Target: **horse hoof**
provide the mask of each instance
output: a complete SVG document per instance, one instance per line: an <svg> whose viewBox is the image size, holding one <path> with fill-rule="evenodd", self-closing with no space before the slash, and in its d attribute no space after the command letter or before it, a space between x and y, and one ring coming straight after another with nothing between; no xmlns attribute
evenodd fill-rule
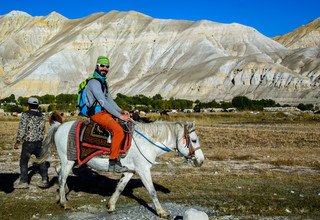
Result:
<svg viewBox="0 0 320 220"><path fill-rule="evenodd" d="M70 210L73 208L71 206L65 203L62 204L61 202L60 205L64 210Z"/></svg>
<svg viewBox="0 0 320 220"><path fill-rule="evenodd" d="M110 205L107 205L107 210L110 214L111 213L115 211L115 207Z"/></svg>
<svg viewBox="0 0 320 220"><path fill-rule="evenodd" d="M170 216L171 215L167 212L165 211L162 211L158 212L159 217L168 219Z"/></svg>
<svg viewBox="0 0 320 220"><path fill-rule="evenodd" d="M68 205L64 205L64 210L69 211L67 210L72 210L72 207Z"/></svg>

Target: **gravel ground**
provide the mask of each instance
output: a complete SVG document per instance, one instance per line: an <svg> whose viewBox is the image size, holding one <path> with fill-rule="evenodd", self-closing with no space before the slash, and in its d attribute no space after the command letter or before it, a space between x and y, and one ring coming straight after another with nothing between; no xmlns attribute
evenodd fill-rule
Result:
<svg viewBox="0 0 320 220"><path fill-rule="evenodd" d="M95 208L88 206L79 207L78 210L80 211L72 212L67 212L61 216L53 216L49 215L44 219L57 220L63 219L74 220L108 220L154 220L159 220L164 219L157 216L154 212L153 206L149 203L149 207L139 205L131 206L123 206L119 205L116 212L112 213L108 213L107 211L103 210L99 210ZM216 214L214 210L209 210L206 208L198 206L199 207L191 207L186 205L174 203L162 203L163 208L171 214L170 219L183 219L183 215L188 209L192 208L207 213L208 216ZM39 219L35 215L33 219Z"/></svg>
<svg viewBox="0 0 320 220"><path fill-rule="evenodd" d="M109 213L104 210L100 210L89 206L78 207L79 211L71 212L67 212L61 216L49 216L41 220L47 219L45 220L163 220L163 218L158 217L154 212L151 204L148 205L151 207L140 206L142 205L129 206L127 205L123 206L119 205L117 211L113 213ZM245 216L238 216L228 215L218 216L219 213L214 210L209 210L203 207L197 206L190 207L190 206L181 204L173 203L162 203L163 208L171 214L168 220L183 220L183 214L188 210L192 208L206 213L210 220L239 220L248 219L271 220L300 220L300 218L280 216L266 217L259 216L255 215ZM31 219L40 219L36 215Z"/></svg>

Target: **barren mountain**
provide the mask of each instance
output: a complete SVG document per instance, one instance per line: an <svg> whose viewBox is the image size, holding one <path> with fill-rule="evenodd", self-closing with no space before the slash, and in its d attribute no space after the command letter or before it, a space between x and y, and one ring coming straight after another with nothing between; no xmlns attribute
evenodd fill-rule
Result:
<svg viewBox="0 0 320 220"><path fill-rule="evenodd" d="M309 23L298 28L291 32L281 36L274 37L274 40L278 41L278 42L287 47L293 49L312 47L319 47L320 45L320 18L317 19Z"/></svg>
<svg viewBox="0 0 320 220"><path fill-rule="evenodd" d="M183 98L193 100L228 100L237 95L245 95L253 99L271 98L279 102L292 103L308 102L319 103L320 95L320 47L291 50L263 35L254 29L240 24L224 24L203 20L197 22L178 20L166 20L156 19L133 11L127 12L112 11L108 13L97 13L81 19L70 20L54 12L44 17L33 17L23 12L14 11L0 18L0 96L5 97L11 94L22 96L67 93L76 93L78 84L93 72L97 56L108 55L111 60L110 72L108 76L112 94L121 93L127 95L143 94L147 96L152 96L159 93L165 98Z"/></svg>

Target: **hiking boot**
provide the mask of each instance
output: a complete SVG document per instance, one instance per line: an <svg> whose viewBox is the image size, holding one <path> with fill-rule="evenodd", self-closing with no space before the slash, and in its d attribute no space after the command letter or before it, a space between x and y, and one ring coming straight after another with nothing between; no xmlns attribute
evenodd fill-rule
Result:
<svg viewBox="0 0 320 220"><path fill-rule="evenodd" d="M48 188L50 185L48 181L49 180L42 180L41 182L37 184L39 186L37 187L44 188Z"/></svg>
<svg viewBox="0 0 320 220"><path fill-rule="evenodd" d="M120 161L116 161L114 164L113 161L110 161L109 168L108 167L108 172L123 173L129 171L129 169L127 167L123 166L122 165Z"/></svg>
<svg viewBox="0 0 320 220"><path fill-rule="evenodd" d="M18 184L14 185L14 188L17 189L28 189L29 188L29 184L26 182L19 182Z"/></svg>

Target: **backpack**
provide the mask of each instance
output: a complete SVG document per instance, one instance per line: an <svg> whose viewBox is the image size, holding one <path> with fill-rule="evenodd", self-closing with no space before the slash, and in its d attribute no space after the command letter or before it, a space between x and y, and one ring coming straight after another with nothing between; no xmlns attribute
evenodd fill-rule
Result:
<svg viewBox="0 0 320 220"><path fill-rule="evenodd" d="M79 84L77 98L77 106L79 110L79 115L87 117L89 117L95 114L96 110L101 111L101 105L97 106L98 102L96 99L91 107L88 107L86 104L87 101L86 96L86 86L90 80L95 79L99 81L100 82L102 91L104 91L104 83L100 81L97 77L91 76ZM97 108L99 107L100 109L98 110Z"/></svg>

